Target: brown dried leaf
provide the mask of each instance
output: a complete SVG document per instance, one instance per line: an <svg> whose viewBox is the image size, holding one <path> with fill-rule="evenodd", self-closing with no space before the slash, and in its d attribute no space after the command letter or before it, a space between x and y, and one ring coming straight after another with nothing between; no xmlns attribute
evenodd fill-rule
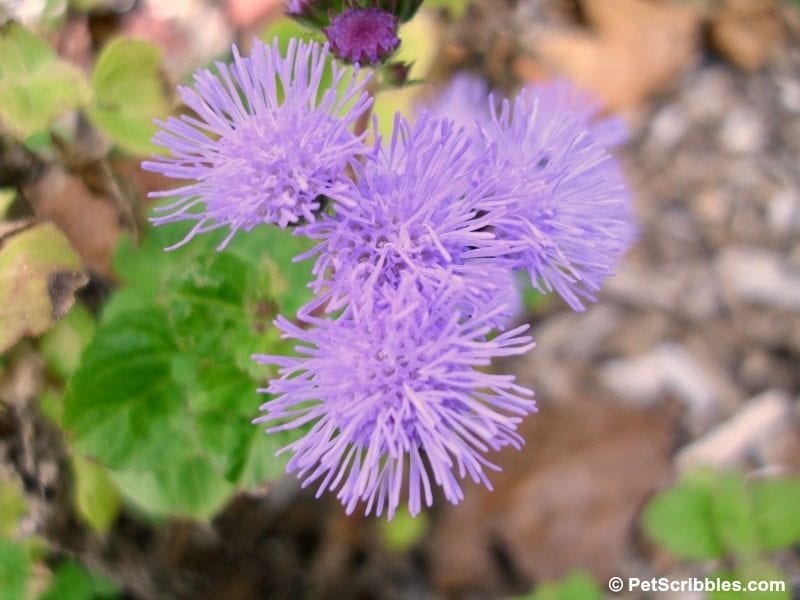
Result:
<svg viewBox="0 0 800 600"><path fill-rule="evenodd" d="M631 530L643 501L669 476L674 420L670 413L627 408L594 401L547 407L526 421L522 433L528 443L522 451L504 451L497 458L504 471L491 477L496 489L492 492L471 485L464 500L459 506L446 509L433 532L428 548L435 585L456 596L462 590L483 590L497 595L517 586L528 586L533 582L560 578L574 568L586 569L601 581L619 572L629 545Z"/></svg>
<svg viewBox="0 0 800 600"><path fill-rule="evenodd" d="M771 0L727 0L710 13L709 18L710 39L713 45L724 57L745 70L754 71L764 67L779 51L785 42L786 34L779 12L778 2Z"/></svg>
<svg viewBox="0 0 800 600"><path fill-rule="evenodd" d="M113 278L111 261L121 234L119 210L103 198L92 193L79 178L57 168L53 168L43 177L25 188L25 193L38 217L52 221L66 236L82 258L85 265L92 271L110 279Z"/></svg>
<svg viewBox="0 0 800 600"><path fill-rule="evenodd" d="M582 0L583 11L590 27L590 32L566 29L542 33L535 44L534 53L549 69L567 75L594 92L613 110L634 106L652 94L668 88L680 73L695 60L699 49L700 14L684 5L671 2L655 2L644 0ZM522 59L516 67L518 73L523 75L535 68L530 59Z"/></svg>

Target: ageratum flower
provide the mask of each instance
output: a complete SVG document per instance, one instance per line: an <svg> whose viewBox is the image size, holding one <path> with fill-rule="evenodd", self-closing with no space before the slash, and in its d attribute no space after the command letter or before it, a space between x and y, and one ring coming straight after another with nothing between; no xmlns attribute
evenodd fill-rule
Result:
<svg viewBox="0 0 800 600"><path fill-rule="evenodd" d="M627 129L622 119L612 116L600 116L601 104L588 92L576 87L568 81L561 79L532 84L526 88L525 94L537 100L541 113L552 114L567 110L586 127L597 143L608 149L618 146L627 140ZM438 116L451 118L459 125L466 127L469 131L485 145L488 140L478 134L481 128L491 128L491 113L495 105L495 97L491 95L487 82L476 75L465 72L459 72L434 96L424 103L421 108Z"/></svg>
<svg viewBox="0 0 800 600"><path fill-rule="evenodd" d="M593 138L596 143L607 149L612 149L626 142L628 138L627 126L622 119L616 116L601 116L602 106L590 93L577 87L565 79L558 79L532 84L525 91L529 98L536 99L539 111L544 114L556 114L562 111L569 111L573 117L581 122Z"/></svg>
<svg viewBox="0 0 800 600"><path fill-rule="evenodd" d="M153 197L178 196L174 203L155 209L164 214L151 219L155 225L186 220L196 224L176 248L199 234L225 227L230 231L218 248L222 249L239 230L248 231L261 224L269 223L284 227L305 220L314 222L325 198L344 206L352 205L347 170L364 151L363 138L353 134L349 128L369 106L371 101L363 90L367 79L358 76L357 70L342 70L330 61L327 46L292 39L285 57L281 56L277 40L269 47L256 40L251 57L242 57L234 45L234 63L230 66L217 62L218 76L206 69L196 73L194 88L180 88L181 99L195 113L159 122L161 129L153 138L154 143L169 150L171 155L144 162L143 167L167 176L192 182L177 189L154 193ZM326 68L333 68L332 84L322 91L320 85Z"/></svg>
<svg viewBox="0 0 800 600"><path fill-rule="evenodd" d="M383 62L396 50L400 43L398 34L399 18L393 14L376 7L352 7L335 16L328 27L324 29L332 51L340 59L350 63L375 64Z"/></svg>
<svg viewBox="0 0 800 600"><path fill-rule="evenodd" d="M457 125L465 128L472 142L471 156L475 157L484 152L487 146L486 141L480 134L480 129L491 122L490 101L489 87L483 79L475 75L465 72L459 72L435 95L423 102L419 107L420 112L425 111L438 117L452 119Z"/></svg>
<svg viewBox="0 0 800 600"><path fill-rule="evenodd" d="M603 280L612 274L616 264L636 236L630 196L617 160L607 152L606 145L618 139L614 126L602 126L597 134L587 122L589 112L584 107L558 106L550 95L536 96L536 89L522 91L513 103L505 102L499 111L494 111L492 125L483 130L487 143L496 144L496 172L505 174L508 194L516 197L515 203L506 214L493 221L492 227L498 238L526 244L524 250L510 258L509 268L528 271L533 286L543 292L556 290L574 310L584 310L583 300L594 301Z"/></svg>
<svg viewBox="0 0 800 600"><path fill-rule="evenodd" d="M493 196L500 184L497 177L481 176L492 164L484 152L476 159L468 158L472 142L464 129L456 129L451 121L424 115L412 126L398 113L392 139L386 149L378 138L373 152L365 162L354 167L353 203L339 208L333 217L299 228L298 232L320 242L300 259L317 256L313 271L317 278L311 285L319 297L305 309L306 314L324 303L330 312L346 308L356 300L368 307L386 286L396 288L407 274L413 275L422 287L437 288L443 280L458 281L463 288L463 307L467 312L483 310L483 305L495 295L508 293L511 284L506 266L497 259L522 248L521 244L496 239L490 228L506 211L506 199Z"/></svg>
<svg viewBox="0 0 800 600"><path fill-rule="evenodd" d="M268 433L312 425L306 435L282 449L292 453L287 472L297 472L305 487L316 483L317 495L334 490L350 515L361 501L366 504L365 513L382 514L385 508L390 519L399 505L405 481L410 513L417 514L423 503L430 507L433 499L432 484L440 486L446 499L455 504L464 496L459 480L468 477L492 489L485 470L499 470L485 454L508 445L519 448L524 441L515 431L523 416L536 410L531 391L517 385L511 375L490 374L483 371L493 357L522 354L533 346L529 337L523 335L526 325L489 338L492 318L506 309L502 306L487 307L485 313L465 318L460 308L459 283L445 281L432 293L421 294L416 279L406 276L397 288L387 286L381 300L333 320L309 317L312 328L306 330L280 317L276 322L286 338L299 340L298 357L256 355L256 361L280 366L280 376L261 391L277 396L260 407L266 413L255 422L271 423Z"/></svg>

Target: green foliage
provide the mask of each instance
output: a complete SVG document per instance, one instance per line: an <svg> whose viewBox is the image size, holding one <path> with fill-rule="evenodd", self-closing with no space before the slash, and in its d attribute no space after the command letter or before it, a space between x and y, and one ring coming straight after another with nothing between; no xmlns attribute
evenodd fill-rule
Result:
<svg viewBox="0 0 800 600"><path fill-rule="evenodd" d="M127 285L108 302L95 335L69 385L63 421L76 450L111 469L111 477L125 496L148 512L206 518L219 509L237 486L252 487L280 474L285 463L272 455L289 440L283 435L264 436L251 422L264 398L255 391L267 373L249 358L255 352L284 352L271 321L279 311L291 316L308 297L309 264L291 264L288 259L308 247L301 239L272 227L237 236L223 254L213 251L218 240L209 235L170 253L161 249L180 237L179 226L154 229L138 250L126 241L117 253L116 268Z"/></svg>
<svg viewBox="0 0 800 600"><path fill-rule="evenodd" d="M77 368L82 351L91 339L95 329L95 322L93 317L81 303L75 305L65 317L61 319L48 331L40 338L39 345L45 362L52 373L65 381L72 375Z"/></svg>
<svg viewBox="0 0 800 600"><path fill-rule="evenodd" d="M522 302L524 308L527 313L535 313L539 312L547 307L551 300L552 296L543 293L534 288L530 283L530 279L526 273L516 273L516 288L519 292Z"/></svg>
<svg viewBox="0 0 800 600"><path fill-rule="evenodd" d="M676 486L661 492L652 500L645 510L643 525L647 534L670 552L687 559L704 559L720 557L723 552L723 545L714 527L713 498L713 480L710 474L704 473L687 479Z"/></svg>
<svg viewBox="0 0 800 600"><path fill-rule="evenodd" d="M740 474L733 472L718 474L704 471L692 474L673 487L658 494L648 505L643 516L644 529L652 539L677 556L688 559L707 559L728 556L749 560L761 553L786 547L800 540L800 478L768 479L746 482Z"/></svg>
<svg viewBox="0 0 800 600"><path fill-rule="evenodd" d="M90 573L81 565L74 561L66 561L58 566L46 591L39 596L39 600L91 600L121 598L115 585L104 577Z"/></svg>
<svg viewBox="0 0 800 600"><path fill-rule="evenodd" d="M787 478L765 479L757 482L751 489L752 512L759 538L761 548L768 551L785 548L800 541L800 477Z"/></svg>
<svg viewBox="0 0 800 600"><path fill-rule="evenodd" d="M399 510L391 521L381 521L379 525L383 542L386 547L397 553L404 553L415 547L422 539L429 529L428 514L421 513L414 517L406 510Z"/></svg>
<svg viewBox="0 0 800 600"><path fill-rule="evenodd" d="M261 39L267 44L272 44L273 40L277 38L281 52L285 54L290 40L294 38L301 40L321 39L319 35L312 30L306 27L295 20L287 17L283 17L270 22L261 35Z"/></svg>
<svg viewBox="0 0 800 600"><path fill-rule="evenodd" d="M158 129L152 119L166 115L168 105L159 70L163 52L157 47L142 40L119 38L110 42L103 50L98 59L91 78L96 100L95 104L86 112L95 125L122 148L135 154L149 154L157 149L149 141Z"/></svg>
<svg viewBox="0 0 800 600"><path fill-rule="evenodd" d="M649 503L644 513L644 529L652 539L677 556L687 559L725 559L732 569L711 574L724 580L743 582L761 580L781 580L783 575L765 562L764 556L768 552L784 548L800 541L800 478L784 478L747 481L737 472L716 473L701 471L686 477L675 486L660 493ZM789 599L789 592L768 592L764 593L722 591L711 594L712 598Z"/></svg>
<svg viewBox="0 0 800 600"><path fill-rule="evenodd" d="M18 24L10 22L0 28L0 119L5 127L22 140L34 133L45 128L56 119L70 110L88 104L92 97L83 75L77 67L58 58L48 45L29 30Z"/></svg>
<svg viewBox="0 0 800 600"><path fill-rule="evenodd" d="M16 191L13 189L4 188L0 188L0 217L4 217L14 200L16 196Z"/></svg>
<svg viewBox="0 0 800 600"><path fill-rule="evenodd" d="M515 600L598 600L602 599L602 593L592 578L587 574L581 571L574 571L558 582L547 582L537 586L534 591L524 596L520 596Z"/></svg>
<svg viewBox="0 0 800 600"><path fill-rule="evenodd" d="M73 302L73 292L87 281L82 273L80 260L67 239L53 224L45 223L25 230L13 236L0 247L0 351L5 350L25 335L37 335L48 329L56 318L65 314Z"/></svg>
<svg viewBox="0 0 800 600"><path fill-rule="evenodd" d="M108 531L118 515L120 506L120 495L109 474L106 469L74 453L71 458L74 481L74 503L78 513L84 521L95 531L99 533L104 533Z"/></svg>
<svg viewBox="0 0 800 600"><path fill-rule="evenodd" d="M456 18L463 16L471 0L425 0L424 6L428 8L433 8L446 9Z"/></svg>
<svg viewBox="0 0 800 600"><path fill-rule="evenodd" d="M25 499L19 486L16 481L0 477L0 539L13 537L17 530L19 518L23 515L26 509Z"/></svg>
<svg viewBox="0 0 800 600"><path fill-rule="evenodd" d="M22 600L25 596L31 566L28 554L23 547L5 539L0 538L0 597L4 600Z"/></svg>
<svg viewBox="0 0 800 600"><path fill-rule="evenodd" d="M119 38L109 43L100 54L91 77L91 86L77 66L60 59L46 43L24 27L12 22L0 28L0 122L34 151L48 145L48 137L42 134L55 119L73 109L83 108L94 125L124 150L136 154L150 154L158 149L149 142L157 129L152 119L167 115L169 104L160 72L162 49L142 40Z"/></svg>

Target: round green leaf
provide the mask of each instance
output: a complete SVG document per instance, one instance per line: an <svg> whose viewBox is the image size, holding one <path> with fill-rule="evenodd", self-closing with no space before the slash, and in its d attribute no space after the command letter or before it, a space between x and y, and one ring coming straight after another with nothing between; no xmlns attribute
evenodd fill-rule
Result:
<svg viewBox="0 0 800 600"><path fill-rule="evenodd" d="M723 546L714 528L714 518L712 494L709 481L696 478L683 481L674 487L661 492L651 500L644 511L643 526L646 533L651 539L667 550L682 558L691 559L706 559L720 557L723 553Z"/></svg>

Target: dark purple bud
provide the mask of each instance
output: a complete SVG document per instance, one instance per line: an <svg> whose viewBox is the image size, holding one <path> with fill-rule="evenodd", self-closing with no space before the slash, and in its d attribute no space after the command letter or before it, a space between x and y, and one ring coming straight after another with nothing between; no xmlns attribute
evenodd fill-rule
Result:
<svg viewBox="0 0 800 600"><path fill-rule="evenodd" d="M384 62L397 48L400 42L397 32L400 20L394 15L378 8L349 8L332 19L331 23L324 31L330 44L331 50L336 57L347 62L365 64L378 64Z"/></svg>

